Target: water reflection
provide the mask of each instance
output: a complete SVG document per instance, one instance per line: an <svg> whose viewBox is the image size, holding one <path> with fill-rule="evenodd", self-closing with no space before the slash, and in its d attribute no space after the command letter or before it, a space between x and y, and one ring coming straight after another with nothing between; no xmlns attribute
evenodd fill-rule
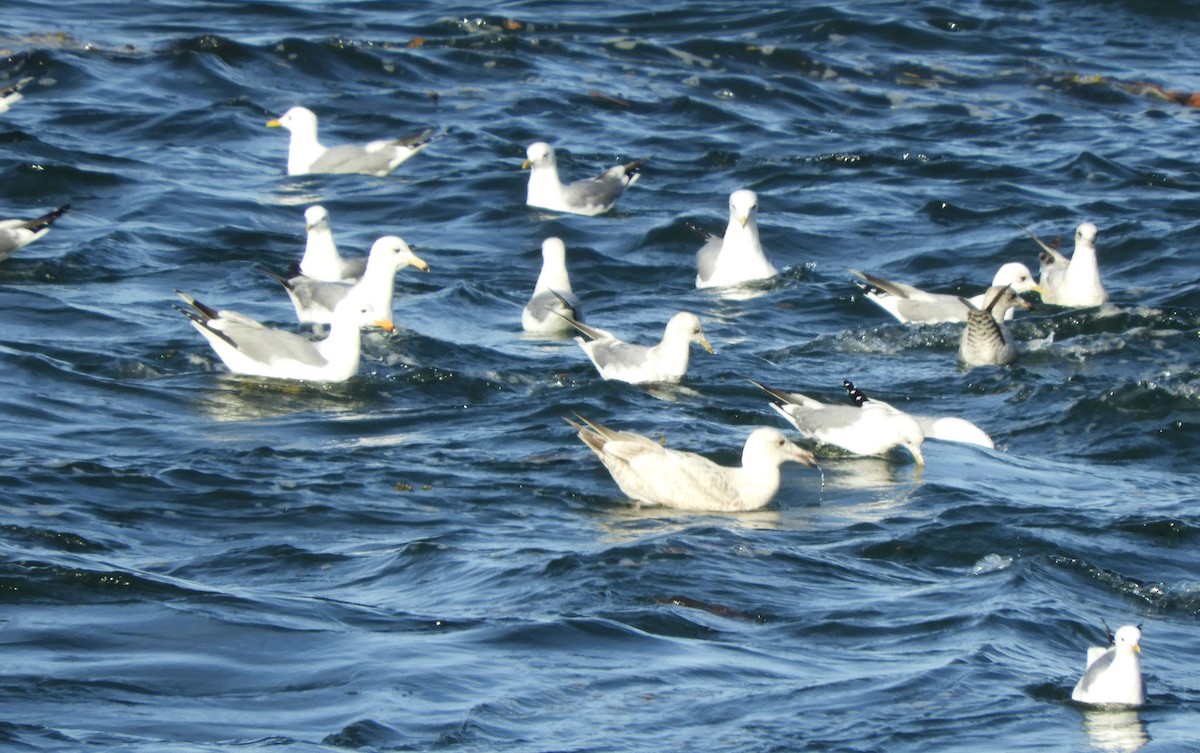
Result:
<svg viewBox="0 0 1200 753"><path fill-rule="evenodd" d="M1084 711L1083 724L1093 748L1111 753L1131 753L1140 749L1150 740L1144 724L1135 710L1121 710L1089 709Z"/></svg>

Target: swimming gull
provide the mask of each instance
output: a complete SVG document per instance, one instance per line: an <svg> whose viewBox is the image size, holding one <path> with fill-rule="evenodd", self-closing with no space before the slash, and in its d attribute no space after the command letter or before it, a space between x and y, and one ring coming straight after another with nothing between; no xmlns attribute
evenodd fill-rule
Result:
<svg viewBox="0 0 1200 753"><path fill-rule="evenodd" d="M1085 221L1077 227L1075 235L1075 248L1069 260L1054 248L1047 245L1026 229L1043 250L1039 255L1041 266L1039 285L1043 303L1068 307L1086 307L1099 306L1109 299L1100 277L1095 246L1098 231L1095 225Z"/></svg>
<svg viewBox="0 0 1200 753"><path fill-rule="evenodd" d="M697 253L697 267L696 288L730 286L777 277L778 272L767 258L761 245L756 217L758 204L757 195L752 190L742 189L731 193L729 200L729 220L724 237L711 237Z"/></svg>
<svg viewBox="0 0 1200 753"><path fill-rule="evenodd" d="M297 106L290 109L278 118L267 122L267 127L283 127L290 131L290 139L287 171L289 175L324 173L355 173L385 176L405 161L429 145L433 128L409 137L387 140L377 140L361 145L344 145L327 148L318 141L318 119L311 110Z"/></svg>
<svg viewBox="0 0 1200 753"><path fill-rule="evenodd" d="M306 243L305 250L299 265L299 272L309 278L325 282L354 282L361 278L366 266L367 257L343 258L339 253L331 229L328 212L323 206L315 205L306 209L305 214Z"/></svg>
<svg viewBox="0 0 1200 753"><path fill-rule="evenodd" d="M853 269L847 271L863 280L854 282L864 293L865 297L903 323L967 322L970 309L958 295L931 293L907 284L888 280ZM1014 261L1001 266L993 278L991 286L1011 286L1015 292L1020 293L1038 290L1032 274L1026 265ZM982 293L967 299L975 308L984 308L984 294ZM1012 319L1012 309L1006 313L1006 319Z"/></svg>
<svg viewBox="0 0 1200 753"><path fill-rule="evenodd" d="M70 205L66 204L48 213L36 218L27 220L19 219L0 220L0 261L7 259L13 255L16 251L44 236L53 224L69 209Z"/></svg>
<svg viewBox="0 0 1200 753"><path fill-rule="evenodd" d="M288 331L270 328L251 318L233 311L215 310L179 290L175 291L192 309L181 309L189 318L193 326L204 336L218 356L233 373L272 378L329 382L345 381L357 373L361 355L359 319L367 305L353 298L345 300L339 308L326 339L314 341ZM391 322L380 320L374 323L389 332L394 328Z"/></svg>
<svg viewBox="0 0 1200 753"><path fill-rule="evenodd" d="M8 86L0 88L0 114L7 112L12 105L24 98L21 92L29 83L34 81L34 77L28 77L19 80Z"/></svg>
<svg viewBox="0 0 1200 753"><path fill-rule="evenodd" d="M566 248L562 240L556 237L548 237L542 243L542 266L531 297L522 312L522 326L525 332L547 335L562 335L574 331L568 320L581 320L581 308L579 300L572 291L565 260Z"/></svg>
<svg viewBox="0 0 1200 753"><path fill-rule="evenodd" d="M1088 647L1086 670L1072 691L1072 700L1087 704L1141 706L1145 701L1145 687L1139 659L1141 631L1138 626L1126 625L1109 635L1110 643L1108 647Z"/></svg>
<svg viewBox="0 0 1200 753"><path fill-rule="evenodd" d="M282 284L290 297L300 322L328 324L334 320L337 308L348 296L355 296L366 305L359 318L359 326L373 326L380 320L391 322L395 274L409 265L428 272L428 264L413 252L409 245L397 236L382 236L373 244L367 259L365 270L359 282L324 282L301 275L288 278L272 277Z"/></svg>
<svg viewBox="0 0 1200 753"><path fill-rule="evenodd" d="M815 459L811 453L795 445L774 428L762 427L755 429L744 443L741 467L722 466L698 454L666 448L654 440L634 432L616 431L579 416L580 423L565 418L578 432L578 436L600 459L622 492L638 502L684 510L732 512L763 508L773 499L780 485L780 465L789 460L815 467Z"/></svg>
<svg viewBox="0 0 1200 753"><path fill-rule="evenodd" d="M883 401L872 399L847 380L842 383L855 405L823 403L799 393L782 391L751 380L754 384L781 402L771 404L772 408L786 419L804 435L821 443L836 446L855 454L865 456L882 455L897 447L902 447L911 453L918 467L925 465L921 448L925 436L915 418Z"/></svg>
<svg viewBox="0 0 1200 753"><path fill-rule="evenodd" d="M985 293L986 305L982 310L971 305L966 326L960 338L959 359L968 366L994 365L1004 365L1014 361L1016 350L1011 333L1004 322L1008 310L1018 305L1029 310L1032 306L1021 298L1009 286L992 286ZM964 298L964 304L970 305Z"/></svg>
<svg viewBox="0 0 1200 753"><path fill-rule="evenodd" d="M667 322L661 342L653 346L643 346L624 342L608 331L561 317L586 337L574 338L591 360L603 379L622 381L636 384L680 381L687 371L690 344L695 342L711 354L715 351L704 336L699 318L690 312L678 312Z"/></svg>
<svg viewBox="0 0 1200 753"><path fill-rule="evenodd" d="M641 159L613 167L594 178L580 180L564 185L559 178L554 150L548 143L536 142L527 147L527 158L521 167L530 169L526 201L528 205L553 211L592 216L608 212L627 187L638 181Z"/></svg>

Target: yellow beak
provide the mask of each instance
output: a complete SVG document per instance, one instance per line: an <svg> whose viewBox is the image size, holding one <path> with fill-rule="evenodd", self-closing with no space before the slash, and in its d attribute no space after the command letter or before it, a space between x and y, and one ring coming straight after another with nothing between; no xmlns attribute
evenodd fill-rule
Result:
<svg viewBox="0 0 1200 753"><path fill-rule="evenodd" d="M273 119L265 123L266 127L280 127L282 126L281 122L277 119Z"/></svg>
<svg viewBox="0 0 1200 753"><path fill-rule="evenodd" d="M531 160L527 159L523 161L522 165L522 169L528 169L532 166Z"/></svg>
<svg viewBox="0 0 1200 753"><path fill-rule="evenodd" d="M377 320L371 323L389 333L394 332L395 326L393 322L388 320Z"/></svg>
<svg viewBox="0 0 1200 753"><path fill-rule="evenodd" d="M715 354L715 350L707 340L706 338L700 337L696 342L706 351L710 354Z"/></svg>

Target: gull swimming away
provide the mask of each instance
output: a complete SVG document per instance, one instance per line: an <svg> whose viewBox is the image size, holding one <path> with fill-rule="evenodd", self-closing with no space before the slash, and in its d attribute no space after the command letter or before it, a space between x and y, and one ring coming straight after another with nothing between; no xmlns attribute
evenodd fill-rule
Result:
<svg viewBox="0 0 1200 753"><path fill-rule="evenodd" d="M1020 297L1009 286L992 286L985 292L986 306L981 310L972 305L968 314L967 324L960 339L959 358L966 366L1004 365L1012 362L1016 356L1016 349L1010 332L1004 321L1008 311L1016 305L1030 310L1033 306Z"/></svg>
<svg viewBox="0 0 1200 753"><path fill-rule="evenodd" d="M729 221L723 238L711 237L697 253L697 267L696 288L703 288L738 285L744 283L777 277L779 273L767 258L761 244L756 220L758 204L757 195L752 190L742 189L731 193L729 200Z"/></svg>
<svg viewBox="0 0 1200 753"><path fill-rule="evenodd" d="M27 85L34 81L34 77L27 77L16 82L10 85L0 89L0 114L7 112L11 106L23 99L23 95L21 92Z"/></svg>
<svg viewBox="0 0 1200 753"><path fill-rule="evenodd" d="M842 383L855 405L823 403L799 393L778 390L750 380L754 384L780 402L771 404L772 408L786 419L803 435L824 444L836 446L855 454L865 456L884 455L898 446L910 451L919 469L925 464L921 448L925 436L917 420L912 416L882 401L872 399L847 380Z"/></svg>
<svg viewBox="0 0 1200 753"><path fill-rule="evenodd" d="M544 335L564 335L574 331L570 321L582 320L580 300L573 294L566 266L566 248L562 240L556 237L548 237L542 243L542 267L531 297L522 311L522 326L525 332Z"/></svg>
<svg viewBox="0 0 1200 753"><path fill-rule="evenodd" d="M592 216L609 211L626 188L634 184L640 176L639 170L642 160L638 160L610 168L596 177L572 182L564 185L559 178L554 150L548 143L536 142L527 147L527 158L521 167L531 169L527 190L527 205L553 211Z"/></svg>
<svg viewBox="0 0 1200 753"><path fill-rule="evenodd" d="M70 205L66 204L42 216L28 220L18 219L0 220L0 261L6 260L20 249L44 236L55 222L69 209Z"/></svg>
<svg viewBox="0 0 1200 753"><path fill-rule="evenodd" d="M653 346L637 345L622 341L610 332L561 317L585 336L574 338L591 360L603 379L622 381L634 384L679 382L686 373L691 342L697 343L711 355L715 351L704 336L699 318L690 312L678 312L667 322L661 342Z"/></svg>
<svg viewBox="0 0 1200 753"><path fill-rule="evenodd" d="M361 257L346 259L339 254L331 229L328 212L323 206L313 206L306 209L305 214L306 243L305 250L299 265L299 272L306 277L323 282L354 282L362 277L367 261L366 257Z"/></svg>
<svg viewBox="0 0 1200 753"><path fill-rule="evenodd" d="M398 271L409 266L428 271L429 265L413 252L407 243L397 236L384 236L375 241L367 258L365 271L357 283L318 281L302 275L289 278L271 276L282 284L290 297L300 323L332 324L338 307L347 297L355 297L364 304L359 320L360 327L373 326L380 320L393 322L392 308L394 293L394 278Z"/></svg>
<svg viewBox="0 0 1200 753"><path fill-rule="evenodd" d="M293 380L339 382L347 380L358 372L361 355L359 320L367 306L353 298L348 299L339 307L326 339L314 341L288 331L270 328L251 318L233 311L216 310L177 289L176 293L193 309L180 309L209 343L218 356L233 373L237 374ZM389 332L395 328L389 321L379 320L374 323Z"/></svg>
<svg viewBox="0 0 1200 753"><path fill-rule="evenodd" d="M289 175L324 173L354 173L386 176L402 163L429 145L434 129L428 129L410 137L386 140L377 140L361 145L323 146L318 139L318 118L311 110L297 106L290 109L278 118L266 122L267 127L283 127L290 131L290 138L287 171Z"/></svg>
<svg viewBox="0 0 1200 753"><path fill-rule="evenodd" d="M1109 634L1110 645L1106 647L1088 647L1086 670L1072 691L1072 700L1086 704L1140 706L1145 703L1145 687L1140 664L1140 647L1141 631L1138 626L1126 625Z"/></svg>
<svg viewBox="0 0 1200 753"><path fill-rule="evenodd" d="M810 466L816 466L814 455L792 443L778 430L768 427L755 428L744 443L741 467L722 466L698 454L670 449L647 437L633 432L613 430L577 415L580 422L564 419L578 431L578 436L600 459L622 492L638 502L683 510L731 512L754 510L764 507L773 499L780 485L780 467L783 462L791 461Z"/></svg>
<svg viewBox="0 0 1200 753"><path fill-rule="evenodd" d="M847 271L863 280L855 282L867 298L902 323L921 323L966 322L972 306L980 309L984 307L984 292L967 299L971 306L965 305L961 297L948 294L931 293L907 284L888 280L853 269ZM1039 290L1032 273L1026 265L1014 261L1001 266L992 280L991 286L1008 286L1018 293ZM1005 319L1011 319L1013 313L1011 309L1005 315Z"/></svg>
<svg viewBox="0 0 1200 753"><path fill-rule="evenodd" d="M1075 248L1069 260L1055 249L1044 243L1030 231L1025 230L1043 250L1039 255L1041 265L1039 285L1043 303L1068 307L1087 307L1098 306L1108 301L1108 295L1102 283L1099 271L1096 250L1097 227L1088 221L1077 226L1075 237Z"/></svg>

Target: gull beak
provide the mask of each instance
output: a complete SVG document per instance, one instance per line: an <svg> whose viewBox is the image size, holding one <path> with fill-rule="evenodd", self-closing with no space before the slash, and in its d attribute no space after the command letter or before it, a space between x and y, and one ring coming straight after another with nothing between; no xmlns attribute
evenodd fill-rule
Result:
<svg viewBox="0 0 1200 753"><path fill-rule="evenodd" d="M917 472L920 472L923 468L925 464L924 458L921 449L919 445L913 445L905 445L907 449L911 452L915 460Z"/></svg>
<svg viewBox="0 0 1200 753"><path fill-rule="evenodd" d="M389 320L377 320L372 322L373 325L382 329L390 334L394 332L395 326L393 322Z"/></svg>
<svg viewBox="0 0 1200 753"><path fill-rule="evenodd" d="M749 220L749 215L739 214L736 217L739 224L744 228L747 224Z"/></svg>
<svg viewBox="0 0 1200 753"><path fill-rule="evenodd" d="M809 451L792 444L790 457L797 462L812 467L817 467L816 457Z"/></svg>
<svg viewBox="0 0 1200 753"><path fill-rule="evenodd" d="M529 159L525 159L522 164L522 169L528 169L530 168L532 164L530 160Z"/></svg>
<svg viewBox="0 0 1200 753"><path fill-rule="evenodd" d="M1136 644L1132 647L1134 651L1140 654L1141 653L1140 644Z"/></svg>
<svg viewBox="0 0 1200 753"><path fill-rule="evenodd" d="M706 338L701 335L697 338L696 342L706 351L710 354L715 354L715 351L711 344L708 342Z"/></svg>
<svg viewBox="0 0 1200 753"><path fill-rule="evenodd" d="M282 123L277 119L273 119L268 121L265 125L271 128L277 127L281 127Z"/></svg>

